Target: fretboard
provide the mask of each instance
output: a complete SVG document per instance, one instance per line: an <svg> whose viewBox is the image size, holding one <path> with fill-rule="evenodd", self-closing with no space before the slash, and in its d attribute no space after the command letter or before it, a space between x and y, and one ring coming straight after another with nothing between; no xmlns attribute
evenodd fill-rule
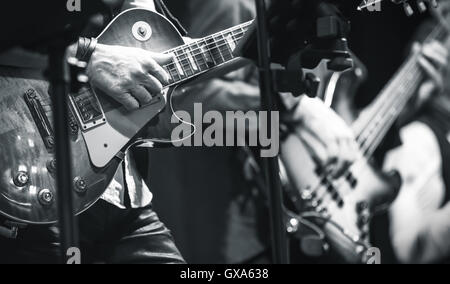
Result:
<svg viewBox="0 0 450 284"><path fill-rule="evenodd" d="M353 129L357 137L357 141L366 157L371 157L384 139L388 132L417 91L425 76L423 71L418 62L419 54L412 54L382 91L375 101L370 110L358 119L354 124ZM447 46L450 44L446 30L438 25L431 33L425 41L438 40L442 42Z"/></svg>
<svg viewBox="0 0 450 284"><path fill-rule="evenodd" d="M235 59L233 53L239 41L243 38L245 33L253 22L248 22L240 25L192 42L185 45L174 48L165 52L167 54L173 54L175 59L169 64L164 66L164 68L170 76L170 80L168 86L172 86L193 78L210 70Z"/></svg>

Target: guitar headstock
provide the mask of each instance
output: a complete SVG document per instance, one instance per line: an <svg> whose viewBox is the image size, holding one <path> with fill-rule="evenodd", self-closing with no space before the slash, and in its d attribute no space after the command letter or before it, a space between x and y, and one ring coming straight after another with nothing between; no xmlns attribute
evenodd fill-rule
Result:
<svg viewBox="0 0 450 284"><path fill-rule="evenodd" d="M394 4L403 5L404 10L407 16L411 16L415 14L415 11L422 13L426 12L429 8L438 8L438 0L391 0ZM379 7L384 0L363 0L363 2L358 6L358 10L370 9L370 10L377 6Z"/></svg>

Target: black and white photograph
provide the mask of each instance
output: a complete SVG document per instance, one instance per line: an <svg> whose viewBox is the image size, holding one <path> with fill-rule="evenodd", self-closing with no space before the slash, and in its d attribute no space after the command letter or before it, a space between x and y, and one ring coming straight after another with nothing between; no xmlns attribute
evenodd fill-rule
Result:
<svg viewBox="0 0 450 284"><path fill-rule="evenodd" d="M273 280L306 264L450 264L450 0L40 0L36 1L14 0L0 5L0 238L0 264L176 264L150 270L175 280Z"/></svg>

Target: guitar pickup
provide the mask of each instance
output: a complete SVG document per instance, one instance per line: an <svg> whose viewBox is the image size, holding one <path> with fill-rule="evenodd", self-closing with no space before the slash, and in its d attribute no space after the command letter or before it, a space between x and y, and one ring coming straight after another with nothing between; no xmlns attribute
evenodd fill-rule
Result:
<svg viewBox="0 0 450 284"><path fill-rule="evenodd" d="M106 123L106 117L99 101L95 94L91 90L91 89L86 87L81 89L79 93L75 94L71 94L69 97L71 107L76 115L82 131L84 132L102 125Z"/></svg>
<svg viewBox="0 0 450 284"><path fill-rule="evenodd" d="M25 103L26 103L35 122L39 132L48 151L51 152L53 151L55 144L53 127L42 105L41 100L37 92L33 89L29 89L24 96Z"/></svg>

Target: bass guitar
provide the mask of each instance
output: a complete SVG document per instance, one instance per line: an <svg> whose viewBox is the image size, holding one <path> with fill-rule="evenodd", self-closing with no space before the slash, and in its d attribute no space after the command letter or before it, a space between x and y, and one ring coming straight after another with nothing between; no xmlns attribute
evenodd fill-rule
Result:
<svg viewBox="0 0 450 284"><path fill-rule="evenodd" d="M289 135L283 143L281 159L290 182L290 189L289 194L298 209L303 212L300 216L316 224L324 231L327 241L336 252L347 262L358 263L363 262L367 255L366 251L370 247L369 226L372 216L388 208L397 195L401 185L398 178L381 173L372 163L372 156L395 122L416 93L419 87L425 78L424 72L418 64L419 53L412 53L372 104L353 122L352 127L357 142L360 147L359 159L342 178L336 179L321 172L300 139L294 135ZM363 68L357 68L351 72L341 75L337 88L337 92L351 93L365 76ZM436 25L425 41L437 40L449 45L449 30L445 20Z"/></svg>

